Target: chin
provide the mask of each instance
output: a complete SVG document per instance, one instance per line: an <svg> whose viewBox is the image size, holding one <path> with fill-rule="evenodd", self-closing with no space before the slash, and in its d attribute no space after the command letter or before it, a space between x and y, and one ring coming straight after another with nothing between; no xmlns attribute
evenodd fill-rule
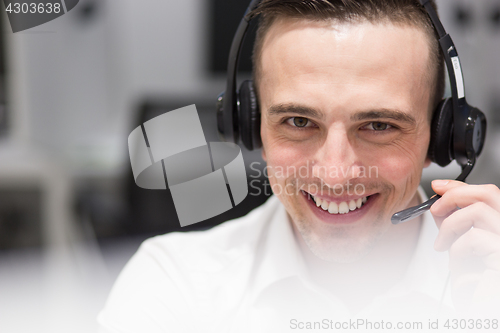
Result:
<svg viewBox="0 0 500 333"><path fill-rule="evenodd" d="M370 253L376 246L387 228L379 219L378 221L373 223L368 233L364 230L363 234L359 234L356 229L349 226L330 228L326 230L312 230L307 222L301 222L295 224L305 243L313 254L317 257L325 261L339 263L353 263L362 259Z"/></svg>
<svg viewBox="0 0 500 333"><path fill-rule="evenodd" d="M304 241L315 256L325 261L339 263L353 263L362 259L373 249L374 245L373 243L360 243L353 241L334 241L330 240L326 242L320 243L307 240L304 236Z"/></svg>

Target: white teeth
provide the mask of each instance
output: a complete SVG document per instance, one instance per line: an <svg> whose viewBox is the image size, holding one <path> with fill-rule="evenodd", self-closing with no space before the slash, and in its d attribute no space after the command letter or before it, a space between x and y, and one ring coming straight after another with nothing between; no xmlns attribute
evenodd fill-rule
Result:
<svg viewBox="0 0 500 333"><path fill-rule="evenodd" d="M359 208L362 206L363 202L362 200L364 199L360 198L358 199L357 199L356 203L356 207Z"/></svg>
<svg viewBox="0 0 500 333"><path fill-rule="evenodd" d="M332 202L331 201L329 205L328 212L331 214L338 214L339 210L339 208L337 204L338 203Z"/></svg>
<svg viewBox="0 0 500 333"><path fill-rule="evenodd" d="M341 202L339 205L339 213L341 214L345 214L349 212L349 207L347 203L345 202Z"/></svg>
<svg viewBox="0 0 500 333"><path fill-rule="evenodd" d="M363 204L367 202L367 197L361 198L356 199L358 200L352 200L348 202L342 202L337 204L336 202L329 202L320 198L316 198L311 195L311 197L315 202L317 207L321 207L323 210L327 211L331 214L346 214L357 209L362 208Z"/></svg>

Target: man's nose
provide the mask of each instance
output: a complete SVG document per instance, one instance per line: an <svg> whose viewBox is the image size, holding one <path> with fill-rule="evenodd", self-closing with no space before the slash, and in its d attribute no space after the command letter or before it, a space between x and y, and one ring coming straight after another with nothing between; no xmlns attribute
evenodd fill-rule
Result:
<svg viewBox="0 0 500 333"><path fill-rule="evenodd" d="M312 173L314 177L319 178L327 185L332 188L337 185L344 185L350 180L358 177L361 171L361 164L357 155L356 142L348 137L347 131L339 125L335 128L331 128L321 146L318 150L315 157L315 162L312 168Z"/></svg>

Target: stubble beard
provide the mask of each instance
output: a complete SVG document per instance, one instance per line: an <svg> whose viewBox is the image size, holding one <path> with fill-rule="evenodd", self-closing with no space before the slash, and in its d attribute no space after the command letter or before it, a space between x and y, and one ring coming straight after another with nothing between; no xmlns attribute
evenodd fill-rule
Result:
<svg viewBox="0 0 500 333"><path fill-rule="evenodd" d="M314 232L310 222L304 217L300 217L296 219L292 218L293 222L305 243L312 253L317 257L325 261L339 263L352 263L360 260L372 251L385 232L384 224L382 218L377 216L375 220L371 223L373 234L358 236L353 226L337 226L326 229L319 234Z"/></svg>

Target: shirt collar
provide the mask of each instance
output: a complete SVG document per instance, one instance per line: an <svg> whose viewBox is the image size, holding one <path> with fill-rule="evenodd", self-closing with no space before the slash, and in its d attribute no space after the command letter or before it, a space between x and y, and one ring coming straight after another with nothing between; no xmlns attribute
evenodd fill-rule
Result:
<svg viewBox="0 0 500 333"><path fill-rule="evenodd" d="M261 292L272 284L292 276L300 276L304 274L306 268L305 262L294 234L288 214L284 206L277 197L273 196L269 200L270 208L275 209L275 213L262 231L261 240L259 247L260 264L257 264L257 270L254 285L252 299L254 300L259 296Z"/></svg>

